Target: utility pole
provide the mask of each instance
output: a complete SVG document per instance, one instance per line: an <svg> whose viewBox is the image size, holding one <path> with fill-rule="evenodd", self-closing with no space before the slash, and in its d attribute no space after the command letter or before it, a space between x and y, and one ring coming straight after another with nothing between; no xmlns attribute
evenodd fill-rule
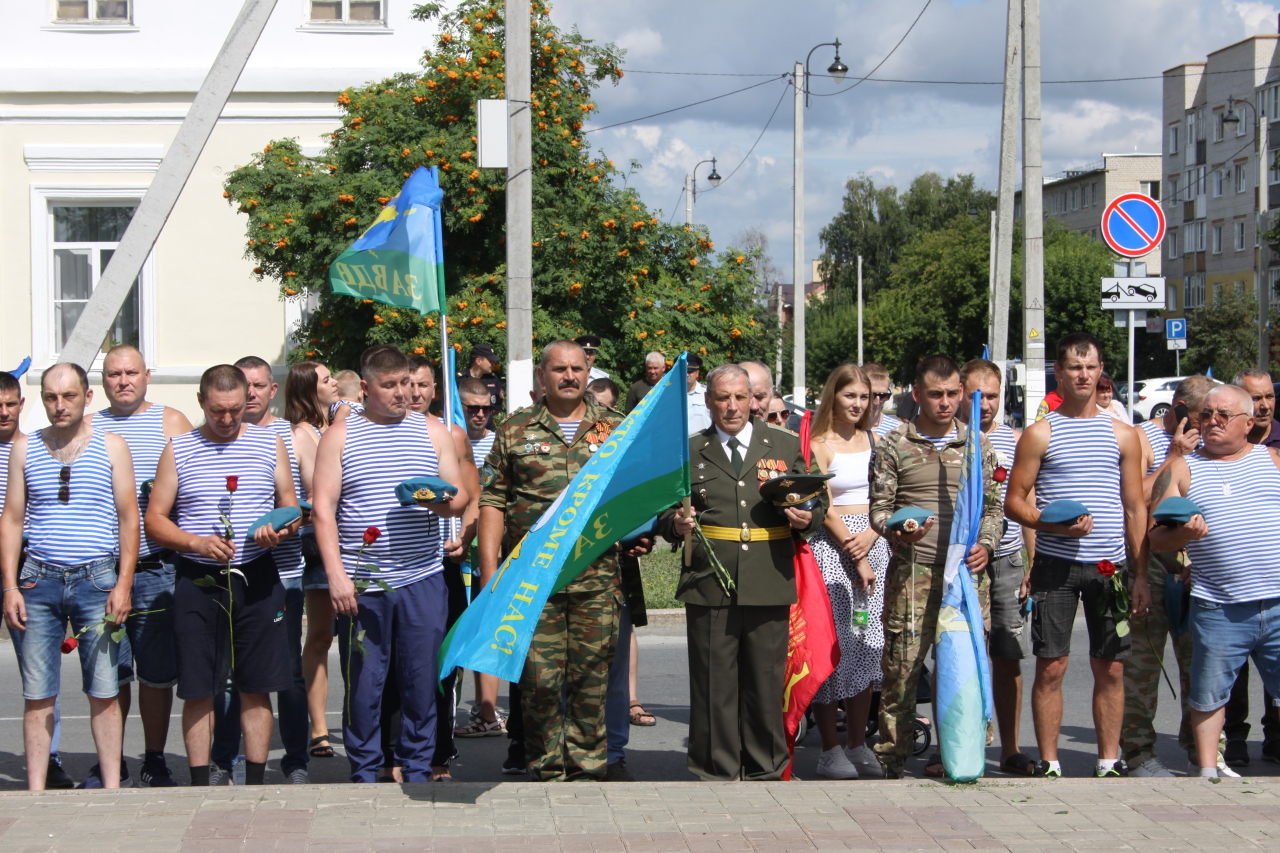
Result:
<svg viewBox="0 0 1280 853"><path fill-rule="evenodd" d="M509 159L506 192L507 330L507 385L506 402L508 413L527 405L533 388L532 305L532 212L531 99L531 52L530 7L527 0L506 0L504 9L506 38L505 51L506 97L508 105Z"/></svg>
<svg viewBox="0 0 1280 853"><path fill-rule="evenodd" d="M1255 107L1255 118L1257 126L1258 147L1258 198L1256 220L1256 260L1255 275L1257 284L1255 291L1258 297L1258 367L1268 372L1270 367L1270 343L1269 322L1271 291L1263 256L1267 248L1263 235L1267 232L1268 193L1269 187L1268 175L1269 153L1269 122L1271 117L1263 115Z"/></svg>
<svg viewBox="0 0 1280 853"><path fill-rule="evenodd" d="M1023 0L1022 33L1023 65L1023 192L1024 226L1024 360L1026 365L1027 385L1024 409L1024 423L1032 423L1045 393L1045 337L1044 316L1042 159L1040 35L1040 0Z"/></svg>
<svg viewBox="0 0 1280 853"><path fill-rule="evenodd" d="M89 369L185 186L276 4L276 0L246 0L177 133L100 279L59 356L59 363L73 363Z"/></svg>
<svg viewBox="0 0 1280 853"><path fill-rule="evenodd" d="M692 226L693 221L693 175L690 173L686 173L685 182L685 215L686 225Z"/></svg>
<svg viewBox="0 0 1280 853"><path fill-rule="evenodd" d="M857 310L857 342L858 362L859 366L864 364L863 327L863 259L860 254L857 258L857 297L858 301Z"/></svg>
<svg viewBox="0 0 1280 853"><path fill-rule="evenodd" d="M793 403L803 408L807 407L805 375L805 318L804 223L804 137L803 133L805 89L807 85L805 65L796 61L794 68L795 101L794 106L793 171L793 280L794 296L793 319L794 328L793 385Z"/></svg>
<svg viewBox="0 0 1280 853"><path fill-rule="evenodd" d="M1008 331L1015 196L1017 127L1021 75L1020 71L1022 8L1022 0L1008 0L998 188L998 196L990 341L991 358L1000 369L1002 390L1008 381L1006 366L1008 358ZM1003 421L1006 395L1002 394L997 419ZM1030 423L1024 412L1024 423ZM1027 195L1024 191L1024 208Z"/></svg>

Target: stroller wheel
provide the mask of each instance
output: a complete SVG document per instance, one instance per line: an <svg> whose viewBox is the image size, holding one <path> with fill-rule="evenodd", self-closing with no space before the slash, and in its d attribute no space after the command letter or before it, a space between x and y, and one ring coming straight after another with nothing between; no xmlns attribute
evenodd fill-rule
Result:
<svg viewBox="0 0 1280 853"><path fill-rule="evenodd" d="M924 755L929 749L932 743L932 729L930 723L919 718L915 718L913 726L915 736L913 750L913 754L917 756Z"/></svg>

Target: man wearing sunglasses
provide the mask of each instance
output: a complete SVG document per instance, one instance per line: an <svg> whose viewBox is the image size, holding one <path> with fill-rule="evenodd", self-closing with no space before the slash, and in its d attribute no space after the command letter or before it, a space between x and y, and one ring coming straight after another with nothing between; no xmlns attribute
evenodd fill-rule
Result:
<svg viewBox="0 0 1280 853"><path fill-rule="evenodd" d="M1152 549L1164 552L1186 548L1192 565L1191 626L1193 649L1189 703L1197 753L1198 776L1216 779L1220 770L1218 748L1228 700L1238 675L1251 656L1269 693L1280 696L1280 577L1274 569L1280 561L1280 524L1274 510L1280 503L1280 450L1250 443L1247 436L1254 425L1254 407L1248 391L1232 384L1210 390L1197 417L1204 445L1196 452L1172 459L1159 474L1152 493L1154 506L1174 495L1192 500L1199 511L1184 523L1158 524L1149 534Z"/></svg>
<svg viewBox="0 0 1280 853"><path fill-rule="evenodd" d="M890 388L890 378L887 371L883 366L873 363L868 363L862 367L871 384L871 400L872 406L871 431L881 438L903 422L899 418L884 413L883 409L892 396Z"/></svg>
<svg viewBox="0 0 1280 853"><path fill-rule="evenodd" d="M131 609L131 591L141 531L132 462L126 442L119 437L94 428L83 416L92 396L85 370L74 364L58 364L43 372L40 394L50 426L15 442L10 454L5 506L0 518L0 576L3 582L3 608L22 674L25 705L23 732L29 790L45 789L55 703L60 690L61 646L68 621L77 636L83 687L87 695L102 787L119 788L123 724L117 699L119 646L113 632L126 621ZM29 540L21 567L23 521L29 523Z"/></svg>

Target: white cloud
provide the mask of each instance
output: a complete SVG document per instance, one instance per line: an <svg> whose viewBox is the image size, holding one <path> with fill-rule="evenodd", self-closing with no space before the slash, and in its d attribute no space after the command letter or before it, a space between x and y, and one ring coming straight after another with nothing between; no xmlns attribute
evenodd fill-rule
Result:
<svg viewBox="0 0 1280 853"><path fill-rule="evenodd" d="M630 62L652 58L661 54L663 47L663 38L661 34L649 27L629 31L616 38L617 45L627 51L626 59Z"/></svg>

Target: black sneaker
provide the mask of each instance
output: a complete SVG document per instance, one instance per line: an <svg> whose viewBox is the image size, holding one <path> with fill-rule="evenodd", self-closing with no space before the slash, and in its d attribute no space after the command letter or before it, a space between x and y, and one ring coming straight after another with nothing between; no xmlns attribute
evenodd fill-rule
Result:
<svg viewBox="0 0 1280 853"><path fill-rule="evenodd" d="M163 755L159 753L147 753L140 771L140 778L143 784L153 788L160 787L176 787L178 783L173 778Z"/></svg>
<svg viewBox="0 0 1280 853"><path fill-rule="evenodd" d="M501 770L504 775L526 775L528 771L525 751L522 745L513 744L509 748L507 757L504 761Z"/></svg>
<svg viewBox="0 0 1280 853"><path fill-rule="evenodd" d="M58 759L51 757L48 764L46 779L46 789L53 790L62 790L73 789L77 786L74 781L67 773Z"/></svg>
<svg viewBox="0 0 1280 853"><path fill-rule="evenodd" d="M625 758L620 758L618 761L608 764L605 773L604 782L633 782L637 781L627 768Z"/></svg>
<svg viewBox="0 0 1280 853"><path fill-rule="evenodd" d="M1261 753L1262 759L1272 762L1280 763L1280 740L1265 740L1262 746Z"/></svg>
<svg viewBox="0 0 1280 853"><path fill-rule="evenodd" d="M76 786L76 789L100 789L104 787L101 775L100 765L95 764L91 769L85 781ZM119 786L121 788L129 788L133 786L133 782L130 777L127 764L122 757L121 764Z"/></svg>
<svg viewBox="0 0 1280 853"><path fill-rule="evenodd" d="M1053 769L1047 760L1040 760L1035 767L1035 776L1050 779L1057 779L1062 777L1062 773L1060 769Z"/></svg>
<svg viewBox="0 0 1280 853"><path fill-rule="evenodd" d="M1247 767L1250 762L1250 757L1246 740L1227 740L1224 752L1224 760L1228 767Z"/></svg>

